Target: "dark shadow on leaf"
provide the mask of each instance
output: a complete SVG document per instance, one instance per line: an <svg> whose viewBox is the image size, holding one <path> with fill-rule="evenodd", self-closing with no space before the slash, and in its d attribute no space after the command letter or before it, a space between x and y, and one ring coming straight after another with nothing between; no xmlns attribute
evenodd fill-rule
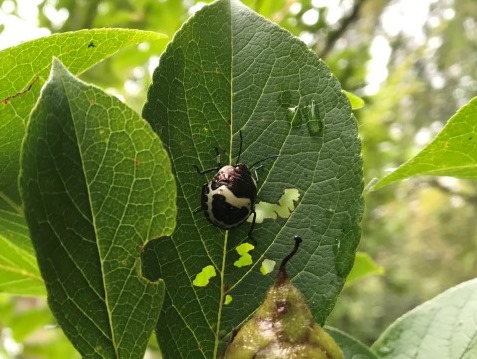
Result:
<svg viewBox="0 0 477 359"><path fill-rule="evenodd" d="M157 238L148 242L144 248L141 254L142 272L145 278L149 280L154 282L161 278L162 278L160 270L159 262L158 243L164 240L171 240L171 237L167 236Z"/></svg>

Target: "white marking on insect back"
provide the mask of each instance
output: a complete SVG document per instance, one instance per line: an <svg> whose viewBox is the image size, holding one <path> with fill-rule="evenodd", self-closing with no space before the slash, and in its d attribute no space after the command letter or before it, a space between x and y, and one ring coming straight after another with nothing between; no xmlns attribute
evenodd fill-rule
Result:
<svg viewBox="0 0 477 359"><path fill-rule="evenodd" d="M208 197L208 203L211 207L212 203L213 195L217 194L221 195L225 197L227 203L237 208L245 207L249 209L251 208L251 202L249 198L242 198L236 197L234 193L225 185L223 185L214 190L209 186L210 190Z"/></svg>
<svg viewBox="0 0 477 359"><path fill-rule="evenodd" d="M234 193L225 185L223 185L214 190L212 188L211 183L208 184L209 192L207 195L207 210L210 220L214 223L218 224L219 226L232 228L236 225L232 225L224 223L216 218L213 213L213 196L216 194L221 195L225 198L227 203L237 208L241 208L245 207L248 211L250 216L251 208L251 202L249 198L242 198L236 197ZM241 223L246 220L248 216L238 223L237 225Z"/></svg>

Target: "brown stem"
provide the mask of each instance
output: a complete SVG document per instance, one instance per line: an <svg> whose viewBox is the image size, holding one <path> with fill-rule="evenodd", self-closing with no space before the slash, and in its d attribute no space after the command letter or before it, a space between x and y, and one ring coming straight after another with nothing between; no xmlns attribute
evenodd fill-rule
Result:
<svg viewBox="0 0 477 359"><path fill-rule="evenodd" d="M287 279L286 266L288 262L297 252L301 243L302 243L302 239L301 237L296 235L294 238L295 242L294 247L290 253L283 259L280 265L278 274L277 275L277 284L281 284Z"/></svg>

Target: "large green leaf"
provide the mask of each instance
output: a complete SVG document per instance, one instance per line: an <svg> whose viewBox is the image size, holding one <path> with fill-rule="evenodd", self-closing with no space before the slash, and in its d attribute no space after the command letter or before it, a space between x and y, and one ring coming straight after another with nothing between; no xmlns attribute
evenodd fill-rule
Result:
<svg viewBox="0 0 477 359"><path fill-rule="evenodd" d="M289 270L293 282L304 294L316 320L322 324L330 312L352 266L359 235L359 225L362 209L362 167L356 121L351 112L350 106L337 81L322 62L300 41L247 8L238 1L220 0L201 10L179 31L162 56L153 78L143 116L153 125L170 153L178 185L178 226L170 241L158 242L148 250L147 271L165 280L167 295L157 332L161 348L166 358L192 357L209 359L219 354L228 334L255 310L275 277L261 274L260 267L264 259L279 261L289 250L297 233L304 238L303 245ZM193 165L207 168L215 165L215 147L228 154L224 162L233 163L239 148L239 130L244 135L241 161L248 164L278 153L280 158L267 160L259 173L259 199L286 210L257 224L254 233L257 247L245 254L252 265L239 267L248 259L238 260L237 245L247 238L248 224L228 232L208 224L202 213L192 213L199 206L201 187L208 180L196 172ZM299 194L294 211L289 215L285 190ZM194 286L194 281L200 272L196 283L209 283L203 287Z"/></svg>
<svg viewBox="0 0 477 359"><path fill-rule="evenodd" d="M139 30L119 29L94 29L53 35L31 41L0 51L0 116L1 120L0 125L0 193L10 197L16 192L16 188L11 185L17 183L21 143L27 118L39 94L41 88L49 72L53 55L57 57L75 74L79 74L104 59L124 48L146 41L161 39L166 36L157 33Z"/></svg>
<svg viewBox="0 0 477 359"><path fill-rule="evenodd" d="M452 288L409 312L392 324L381 336L372 347L379 358L446 359L469 359L477 357L477 328L476 324L477 280L475 279Z"/></svg>
<svg viewBox="0 0 477 359"><path fill-rule="evenodd" d="M0 210L0 292L2 292L19 295L45 295L45 288L37 264L34 251L29 236L28 229L23 216L6 211Z"/></svg>
<svg viewBox="0 0 477 359"><path fill-rule="evenodd" d="M451 117L446 125L440 133L420 152L397 169L377 182L374 188L376 189L411 176L419 175L452 176L462 178L477 179L477 128L476 124L477 112L477 96L458 111L455 115Z"/></svg>
<svg viewBox="0 0 477 359"><path fill-rule="evenodd" d="M49 305L63 330L81 354L85 357L129 358L142 356L148 340L157 320L162 303L164 286L162 281L152 282L141 276L140 255L143 247L149 240L171 234L175 224L175 186L168 157L157 137L146 122L118 100L75 79L59 62L55 61L48 81L28 124L22 154L20 185L27 220L41 272L47 288Z"/></svg>

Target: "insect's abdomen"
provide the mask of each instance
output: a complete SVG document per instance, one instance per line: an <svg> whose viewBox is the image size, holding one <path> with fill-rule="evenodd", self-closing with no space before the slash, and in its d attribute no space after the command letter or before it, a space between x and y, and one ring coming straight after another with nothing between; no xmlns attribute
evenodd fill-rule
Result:
<svg viewBox="0 0 477 359"><path fill-rule="evenodd" d="M257 187L247 167L241 164L234 166L224 166L208 184L204 185L202 192L202 209L206 217L210 222L219 227L225 229L231 229L243 223L250 215L253 209L257 193Z"/></svg>

